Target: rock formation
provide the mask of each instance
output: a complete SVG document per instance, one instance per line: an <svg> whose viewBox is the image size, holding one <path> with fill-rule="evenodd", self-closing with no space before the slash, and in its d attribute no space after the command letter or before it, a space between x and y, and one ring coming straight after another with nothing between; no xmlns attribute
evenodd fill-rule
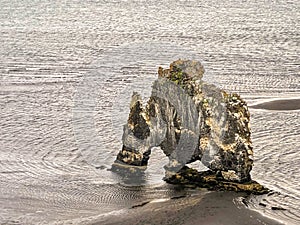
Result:
<svg viewBox="0 0 300 225"><path fill-rule="evenodd" d="M246 102L236 94L226 92L213 85L202 81L204 69L200 62L188 60L178 60L170 64L170 69L158 68L158 78L152 86L152 94L145 106L137 93L133 93L128 121L124 127L123 138L123 146L117 157L117 162L133 166L146 166L151 153L151 147L160 146L163 151L169 158L169 164L165 166L166 172L166 180L176 183L176 176L186 174L186 164L199 160L203 163L218 180L241 183L251 181L250 173L253 163L253 155L249 122L250 116Z"/></svg>

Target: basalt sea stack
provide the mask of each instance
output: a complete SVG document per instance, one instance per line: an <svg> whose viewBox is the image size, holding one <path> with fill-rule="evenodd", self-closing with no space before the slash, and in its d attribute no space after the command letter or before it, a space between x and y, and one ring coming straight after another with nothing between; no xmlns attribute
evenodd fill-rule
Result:
<svg viewBox="0 0 300 225"><path fill-rule="evenodd" d="M170 68L164 69L160 67L158 71L158 79L153 83L151 96L145 105L138 94L134 93L132 97L128 122L124 127L123 138L123 146L117 157L116 162L137 167L146 166L151 153L151 148L158 145L169 158L169 164L165 166L166 172L166 180L173 183L195 184L199 186L206 186L210 184L214 186L226 186L233 190L248 189L262 189L257 183L251 187L240 184L252 184L250 174L253 163L253 155L249 122L250 116L246 102L237 94L225 92L214 85L202 81L204 69L200 62L189 60L178 60L170 64ZM185 165L199 159L210 171L200 172L190 169Z"/></svg>

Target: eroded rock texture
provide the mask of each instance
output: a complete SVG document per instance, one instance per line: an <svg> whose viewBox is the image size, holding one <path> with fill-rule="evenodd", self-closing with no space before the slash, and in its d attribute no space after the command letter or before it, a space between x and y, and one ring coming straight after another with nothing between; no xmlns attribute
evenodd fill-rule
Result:
<svg viewBox="0 0 300 225"><path fill-rule="evenodd" d="M204 70L203 66L197 61L185 60L177 60L171 64L169 69L158 68L158 78L153 85L151 97L144 107L141 98L137 93L133 93L128 122L124 127L123 140L123 147L117 157L117 161L134 166L146 166L151 153L151 147L160 146L163 151L169 158L169 163L166 167L166 177L170 178L177 174L186 164L199 160L213 172L219 178L226 181L243 182L249 181L253 162L253 155L250 134L249 122L250 116L246 102L237 94L227 93L213 85L202 81Z"/></svg>

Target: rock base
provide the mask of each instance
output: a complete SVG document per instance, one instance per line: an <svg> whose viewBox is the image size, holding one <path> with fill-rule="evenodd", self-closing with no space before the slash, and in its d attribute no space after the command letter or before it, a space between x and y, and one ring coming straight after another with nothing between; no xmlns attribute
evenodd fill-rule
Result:
<svg viewBox="0 0 300 225"><path fill-rule="evenodd" d="M199 172L196 170L185 166L177 173L169 178L165 178L165 181L172 184L182 185L187 187L194 188L198 187L201 188L205 188L209 190L226 191L244 192L250 194L254 194L258 195L262 194L266 194L270 192L270 190L266 188L257 182L253 180L246 182L241 183L224 180L222 176L217 174L210 170L206 171Z"/></svg>

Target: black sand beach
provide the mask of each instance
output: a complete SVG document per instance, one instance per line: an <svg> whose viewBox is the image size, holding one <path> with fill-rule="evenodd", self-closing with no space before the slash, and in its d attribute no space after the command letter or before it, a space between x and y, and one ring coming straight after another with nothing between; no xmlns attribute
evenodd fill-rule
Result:
<svg viewBox="0 0 300 225"><path fill-rule="evenodd" d="M151 202L142 204L129 209L126 213L119 215L109 216L102 220L95 221L91 224L98 225L117 225L115 224L138 225L194 225L198 224L205 225L254 225L258 224L271 225L283 224L281 223L263 216L259 213L249 209L242 203L239 201L246 197L246 194L231 192L211 192L207 194L201 194L188 197L177 198L162 202Z"/></svg>

